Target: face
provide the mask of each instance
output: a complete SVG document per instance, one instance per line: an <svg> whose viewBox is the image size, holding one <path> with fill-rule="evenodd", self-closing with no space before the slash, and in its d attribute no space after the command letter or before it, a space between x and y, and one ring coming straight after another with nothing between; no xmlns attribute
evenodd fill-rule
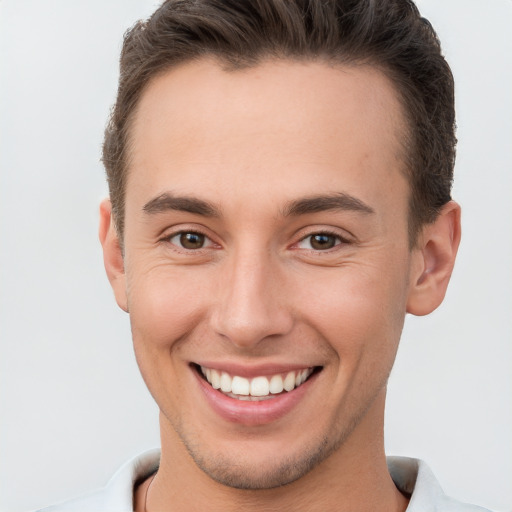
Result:
<svg viewBox="0 0 512 512"><path fill-rule="evenodd" d="M361 453L381 431L385 386L397 349L410 289L413 252L409 252L407 230L408 186L402 172L403 117L393 86L380 72L368 67L329 67L321 63L268 62L251 69L229 72L213 61L189 63L155 78L143 94L132 128L132 157L127 184L124 273L115 293L129 311L137 360L144 378L162 413L162 428L185 445L194 463L215 480L238 488L267 488L288 483L313 470L352 445Z"/></svg>

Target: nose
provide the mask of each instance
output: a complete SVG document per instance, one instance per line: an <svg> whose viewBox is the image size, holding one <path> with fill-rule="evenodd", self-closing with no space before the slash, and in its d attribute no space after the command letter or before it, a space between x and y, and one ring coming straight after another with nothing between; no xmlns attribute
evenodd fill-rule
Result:
<svg viewBox="0 0 512 512"><path fill-rule="evenodd" d="M285 284L278 262L272 260L272 255L251 253L251 255L238 254L224 263L222 271L219 276L220 280L216 303L211 319L213 330L240 348L253 348L262 341L269 338L287 334L292 329L293 317Z"/></svg>

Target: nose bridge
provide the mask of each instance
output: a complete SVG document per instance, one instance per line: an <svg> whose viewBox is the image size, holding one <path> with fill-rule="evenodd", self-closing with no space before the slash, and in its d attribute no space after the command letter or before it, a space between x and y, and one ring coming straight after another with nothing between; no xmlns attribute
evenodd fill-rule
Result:
<svg viewBox="0 0 512 512"><path fill-rule="evenodd" d="M213 316L214 328L218 333L228 338L232 343L241 347L249 347L270 336L283 335L291 329L292 317L287 300L277 257L272 255L268 250L248 246L238 248L225 262L219 285L219 299Z"/></svg>

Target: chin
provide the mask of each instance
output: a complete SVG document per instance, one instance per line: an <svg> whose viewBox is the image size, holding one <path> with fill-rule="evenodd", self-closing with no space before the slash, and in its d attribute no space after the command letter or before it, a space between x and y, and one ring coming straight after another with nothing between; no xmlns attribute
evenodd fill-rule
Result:
<svg viewBox="0 0 512 512"><path fill-rule="evenodd" d="M303 477L331 455L338 447L340 443L333 444L326 437L317 442L315 446L306 449L302 446L298 448L298 454L286 454L279 450L274 450L268 458L262 458L261 452L256 448L257 453L253 459L250 458L250 453L246 451L243 457L230 456L223 453L217 453L206 456L199 452L198 447L185 442L185 446L196 464L205 474L215 481L230 488L245 490L260 490L271 489L287 485Z"/></svg>

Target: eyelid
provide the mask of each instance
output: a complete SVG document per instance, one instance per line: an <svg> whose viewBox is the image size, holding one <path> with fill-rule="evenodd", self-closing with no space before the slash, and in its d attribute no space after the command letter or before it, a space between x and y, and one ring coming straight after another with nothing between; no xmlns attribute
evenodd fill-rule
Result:
<svg viewBox="0 0 512 512"><path fill-rule="evenodd" d="M180 250L184 250L188 252L196 252L210 247L214 245L214 242L207 236L202 233L191 231L182 231L174 234L166 239L173 245L177 246ZM204 245L196 249L192 249L183 247L177 243L173 242L172 240L177 238L181 238L182 234L190 234L201 235L204 239Z"/></svg>
<svg viewBox="0 0 512 512"><path fill-rule="evenodd" d="M331 251L335 250L341 245L345 245L350 244L354 242L350 237L343 234L336 230L327 228L323 228L319 226L320 227L311 227L306 230L301 230L298 236L299 237L298 241L293 244L291 248L296 248L300 250L304 250L309 251L316 253L327 253ZM298 247L300 243L304 242L305 240L316 235L322 235L331 236L337 239L337 243L332 247L328 249L320 250L322 249L304 248Z"/></svg>
<svg viewBox="0 0 512 512"><path fill-rule="evenodd" d="M165 243L170 245L180 252L197 253L203 250L212 248L213 247L220 247L220 246L207 231L209 231L200 226L194 225L195 226L179 225L166 229L159 238L157 242ZM198 249L187 249L170 241L175 237L187 233L193 233L203 235L208 242L208 244Z"/></svg>
<svg viewBox="0 0 512 512"><path fill-rule="evenodd" d="M309 235L304 238L303 238L296 244L298 248L309 250L322 252L326 252L336 247L342 243L341 239L337 236L332 235L327 233L314 233L316 234ZM332 237L336 239L334 245L325 249L316 249L312 247L300 247L300 244L306 243L307 241L316 235L322 235Z"/></svg>

